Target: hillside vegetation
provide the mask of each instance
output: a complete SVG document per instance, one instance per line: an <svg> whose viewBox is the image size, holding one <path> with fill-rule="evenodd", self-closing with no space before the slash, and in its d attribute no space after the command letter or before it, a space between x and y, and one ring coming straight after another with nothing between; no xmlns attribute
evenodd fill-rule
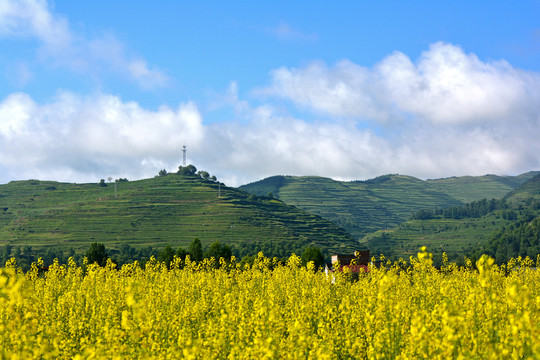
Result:
<svg viewBox="0 0 540 360"><path fill-rule="evenodd" d="M69 253L82 253L93 243L104 243L108 249L117 249L126 244L138 248L150 246L159 249L169 244L175 248L179 246L187 247L197 236L205 246L217 241L235 246L236 255L248 255L263 251L270 256L287 256L294 252L299 254L307 245L315 245L332 252L351 252L358 248L358 243L344 230L333 223L272 198L254 196L238 189L227 187L222 184L193 175L170 174L150 179L135 181L121 181L116 184L75 184L33 180L12 182L0 186L0 246L14 254L21 253L21 249L45 250L54 248Z"/></svg>
<svg viewBox="0 0 540 360"><path fill-rule="evenodd" d="M276 176L239 187L253 194L264 195L271 193L284 202L321 216L342 226L354 236L360 238L375 231L391 229L408 220L412 213L422 209L428 209L454 207L485 198L502 198L509 192L533 177L537 172L531 172L517 176L502 176L489 175L476 177L468 176L423 181L413 177L402 175L385 175L369 180L348 182L319 177Z"/></svg>
<svg viewBox="0 0 540 360"><path fill-rule="evenodd" d="M415 254L419 246L427 246L434 254L439 263L442 252L446 252L451 260L462 259L465 255L477 258L483 254L487 254L495 258L498 263L502 263L513 257L528 256L535 258L540 252L540 174L531 179L499 200L481 200L461 206L442 209L423 209L412 215L410 220L388 231L378 231L364 237L361 241L368 247L377 253L381 253L389 257L408 257Z"/></svg>
<svg viewBox="0 0 540 360"><path fill-rule="evenodd" d="M161 173L155 178L136 181L121 179L116 183L75 184L33 180L13 182L0 186L0 261L12 256L32 262L30 254L47 254L49 261L60 256L82 255L92 243L103 243L114 257L115 252L126 258L145 258L170 245L172 249L185 248L197 237L205 247L216 242L231 246L234 254L241 257L262 251L269 256L287 257L293 252L299 254L310 245L320 247L325 255L332 253L349 253L367 246L374 255L383 254L390 257L407 257L416 253L419 247L426 245L438 259L444 250L452 260L483 251L497 258L533 253L537 247L533 240L524 240L538 213L535 203L540 200L537 171L513 177L489 175L478 177L458 177L425 181L405 175L384 175L371 180L346 182L320 177L276 176L243 186L239 189L227 187L205 172L193 173L197 170L191 165L174 174ZM500 200L481 200L491 196Z"/></svg>

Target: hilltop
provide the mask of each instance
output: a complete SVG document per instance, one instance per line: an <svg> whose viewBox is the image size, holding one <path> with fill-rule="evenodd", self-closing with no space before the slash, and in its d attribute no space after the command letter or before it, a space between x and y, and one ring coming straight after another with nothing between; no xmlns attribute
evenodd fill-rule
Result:
<svg viewBox="0 0 540 360"><path fill-rule="evenodd" d="M0 246L5 245L21 248L25 246L44 250L52 248L79 253L85 251L93 241L103 243L110 249L117 249L126 244L138 248L149 246L159 249L167 245L187 247L197 236L205 246L217 240L234 246L238 255L249 255L263 250L267 256L288 256L292 252L300 253L308 245L320 246L324 251L341 252L350 252L358 248L358 243L343 229L329 221L273 198L254 196L242 191L196 175L170 174L154 178L136 181L123 181L112 183L75 184L33 180L12 182L0 186Z"/></svg>

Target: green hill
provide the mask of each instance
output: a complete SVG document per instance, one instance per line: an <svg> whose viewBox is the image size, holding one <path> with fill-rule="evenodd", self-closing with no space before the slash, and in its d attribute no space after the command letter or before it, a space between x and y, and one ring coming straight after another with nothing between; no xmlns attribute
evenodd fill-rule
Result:
<svg viewBox="0 0 540 360"><path fill-rule="evenodd" d="M504 198L510 202L518 204L523 203L528 203L534 200L540 200L540 174L538 174L514 190L508 193Z"/></svg>
<svg viewBox="0 0 540 360"><path fill-rule="evenodd" d="M500 198L540 172L530 172L516 177L488 175L475 177L467 176L424 181L410 176L400 175L384 175L370 180L349 182L332 180L328 178L311 176L302 177L286 176L275 176L242 186L239 188L257 195L265 195L271 193L284 202L321 216L342 226L357 238L361 238L375 231L390 229L408 220L411 214L421 209L446 208L485 198Z"/></svg>
<svg viewBox="0 0 540 360"><path fill-rule="evenodd" d="M463 257L488 240L493 232L511 222L503 218L502 211L499 210L481 218L470 218L460 219L438 218L423 220L413 220L407 221L394 228L384 231L378 231L364 237L361 241L375 254L383 254L387 257L392 258L415 256L421 246L425 246L439 259L444 251L452 261Z"/></svg>
<svg viewBox="0 0 540 360"><path fill-rule="evenodd" d="M333 223L272 198L253 196L241 190L224 186L197 176L171 174L151 179L119 182L115 185L101 186L97 184L75 184L33 180L12 182L0 186L0 246L18 247L29 246L33 249L46 249L51 248L83 252L94 242L104 243L108 249L117 249L126 244L136 248L148 246L159 249L169 244L175 248L179 246L187 247L196 236L206 245L217 241L234 246L240 255L251 254L261 250L270 256L285 256L294 251L298 253L305 247L312 244L332 252L350 252L358 248L358 243L343 229Z"/></svg>
<svg viewBox="0 0 540 360"><path fill-rule="evenodd" d="M479 245L472 253L475 257L485 253L495 258L497 262L501 263L506 261L510 258L520 256L524 257L528 256L535 261L540 253L540 175L537 175L507 195L505 199L510 205L512 210L505 215L513 220L506 225L499 227L490 237L487 241Z"/></svg>
<svg viewBox="0 0 540 360"><path fill-rule="evenodd" d="M440 259L440 255L445 251L451 260L461 258L465 255L477 257L484 253L495 257L498 262L503 262L512 257L529 255L535 259L540 250L539 226L540 222L540 175L536 175L498 201L478 201L459 207L441 210L436 213L429 211L425 219L417 219L408 221L388 231L379 231L365 236L361 241L376 253L382 253L386 256L393 257L406 257L416 254L420 246L426 246ZM486 211L473 211L480 208Z"/></svg>

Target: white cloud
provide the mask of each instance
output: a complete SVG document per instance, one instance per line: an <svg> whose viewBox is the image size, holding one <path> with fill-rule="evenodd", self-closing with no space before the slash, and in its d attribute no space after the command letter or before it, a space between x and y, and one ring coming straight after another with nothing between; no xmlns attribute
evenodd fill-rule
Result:
<svg viewBox="0 0 540 360"><path fill-rule="evenodd" d="M0 105L0 133L4 139L11 140L19 137L23 137L29 129L29 124L32 115L35 111L35 105L30 97L21 93L15 93L6 98Z"/></svg>
<svg viewBox="0 0 540 360"><path fill-rule="evenodd" d="M505 61L482 62L473 54L467 54L459 47L443 43L434 43L414 64L404 53L396 52L384 59L371 69L359 66L347 60L340 61L333 67L317 62L300 69L281 68L272 72L272 85L257 92L260 94L285 98L304 108L329 115L385 121L411 116L430 122L439 123L478 122L506 119L525 112L537 112L540 108L540 75L515 69Z"/></svg>
<svg viewBox="0 0 540 360"><path fill-rule="evenodd" d="M281 68L272 72L272 86L265 89L257 90L256 93L290 99L300 106L337 116L356 116L381 117L380 110L375 106L373 97L370 93L371 81L370 74L368 70L345 60L338 63L333 69L329 69L326 65L320 62L313 62L303 69L293 69ZM357 91L364 88L364 91Z"/></svg>
<svg viewBox="0 0 540 360"><path fill-rule="evenodd" d="M50 13L47 1L43 0L21 0L19 1L5 0L0 1L0 36L21 36L36 37L47 46L55 49L64 48L72 41L67 20L60 16L55 16Z"/></svg>
<svg viewBox="0 0 540 360"><path fill-rule="evenodd" d="M137 82L142 89L150 89L167 86L169 80L168 76L158 69L149 67L146 61L140 58L127 55L127 51L122 43L120 43L112 34L107 34L99 38L93 39L85 44L86 49L82 49L82 52L88 52L89 59L81 62L73 62L73 64L83 64L83 68L87 69L91 66L99 65L106 68L111 68L117 73L121 74Z"/></svg>
<svg viewBox="0 0 540 360"><path fill-rule="evenodd" d="M166 85L168 79L161 71L153 69L149 69L147 63L143 60L134 60L129 63L128 66L129 71L133 78L137 79L143 88L149 88L160 87Z"/></svg>
<svg viewBox="0 0 540 360"><path fill-rule="evenodd" d="M192 103L180 104L177 109L163 107L155 111L149 111L132 102L124 102L117 97L110 95L80 96L70 93L62 92L52 102L44 105L37 104L26 94L18 93L10 95L0 103L0 146L3 150L0 156L0 166L9 169L9 174L3 174L12 178L34 178L38 177L56 180L77 181L94 181L96 177L108 175L122 177L145 177L157 174L156 167L174 169L179 163L181 145L188 143L195 149L201 147L204 134L201 117L196 106Z"/></svg>
<svg viewBox="0 0 540 360"><path fill-rule="evenodd" d="M144 89L166 86L168 82L168 76L155 67L149 68L145 60L129 54L121 43L110 33L97 38L89 38L84 35L73 32L70 28L68 20L52 11L47 1L43 0L0 0L0 37L25 37L37 39L40 44L39 56L42 60L51 61L54 66L66 67L75 71L97 75L101 72L107 73L112 72L125 77L135 82Z"/></svg>
<svg viewBox="0 0 540 360"><path fill-rule="evenodd" d="M347 180L371 178L382 174L393 173L407 174L423 178L433 178L457 175L482 175L488 173L515 174L540 168L540 144L537 140L540 136L540 119L537 120L537 126L532 128L523 127L514 129L473 127L429 124L418 127L401 126L389 132L377 134L370 129L359 129L351 122L332 123L304 121L276 115L266 108L267 116L251 115L255 118L248 124L219 124L219 131L215 128L208 132L208 142L218 145L219 151L208 153L205 163L228 183L240 184L277 174L304 175L317 175Z"/></svg>
<svg viewBox="0 0 540 360"><path fill-rule="evenodd" d="M24 93L14 93L0 101L0 168L4 169L0 182L16 179L36 178L69 181L93 181L110 176L134 179L154 176L162 167L173 172L181 162L181 145L188 144L188 160L199 168L210 172L229 185L238 185L276 174L317 175L341 179L362 179L395 172L426 178L460 175L479 175L487 173L514 174L540 168L540 142L540 116L528 119L529 124L499 122L489 126L483 123L475 124L401 123L379 131L358 128L353 121L330 122L302 120L288 115L270 105L251 107L239 98L242 106L228 105L238 110L238 121L205 124L196 106L192 103L181 104L175 109L164 107L154 111L143 108L135 102L125 102L115 96L103 94L84 96L62 91L53 101L40 105Z"/></svg>
<svg viewBox="0 0 540 360"><path fill-rule="evenodd" d="M334 125L321 123L315 124L296 119L272 116L268 118L260 118L247 125L229 124L222 124L219 131L213 131L211 142L221 145L220 162L213 164L218 174L226 174L226 169L233 169L237 176L232 181L246 182L277 174L308 175L330 176L336 178L355 178L360 173L377 173L376 167L378 159L388 155L389 150L386 143L368 131L360 131L347 124Z"/></svg>
<svg viewBox="0 0 540 360"><path fill-rule="evenodd" d="M456 122L474 122L507 119L515 114L532 107L537 107L540 93L540 76L515 69L509 64L503 61L486 63L481 61L473 54L466 54L458 47L442 43L436 43L430 47L429 51L424 52L415 66L402 53L395 53L382 61L375 70L381 81L381 86L398 108L433 122L451 123Z"/></svg>
<svg viewBox="0 0 540 360"><path fill-rule="evenodd" d="M249 126L228 131L230 139L240 130L243 137L235 139L235 145L226 152L232 154L228 161L244 173L263 176L274 174L312 174L345 179L367 178L387 173L397 172L425 178L459 175L481 175L486 173L515 174L540 168L540 74L517 69L504 61L485 62L453 45L436 43L423 53L418 62L413 62L404 54L396 52L385 58L372 68L365 68L344 59L331 68L318 61L297 69L280 68L271 73L271 86L256 90L254 94L265 95L267 104L281 98L288 99L301 108L334 120L304 121L281 115L270 106L249 110L252 121ZM305 119L313 119L312 114L304 113Z"/></svg>

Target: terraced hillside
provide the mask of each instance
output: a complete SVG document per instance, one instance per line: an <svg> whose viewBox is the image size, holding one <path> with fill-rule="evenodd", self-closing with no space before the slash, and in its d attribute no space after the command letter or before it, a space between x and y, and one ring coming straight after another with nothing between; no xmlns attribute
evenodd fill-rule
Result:
<svg viewBox="0 0 540 360"><path fill-rule="evenodd" d="M364 237L361 241L375 253L380 253L392 258L414 256L421 246L427 246L439 262L442 253L446 252L451 260L460 259L465 255L476 256L486 253L496 258L498 262L503 262L512 257L529 255L535 258L540 245L540 240L535 232L531 231L534 224L540 223L540 175L537 175L506 195L502 206L497 207L481 216L459 216L455 218L446 217L441 214L428 219L420 219L407 221L394 228L388 230L375 232ZM514 243L511 247L505 248L502 255L500 243L503 236L507 244ZM522 227L527 231L521 231L517 239L515 229Z"/></svg>
<svg viewBox="0 0 540 360"><path fill-rule="evenodd" d="M499 176L495 175L475 176L466 176L446 178L426 181L432 188L442 191L455 198L465 203L483 199L501 198L511 191L528 181L540 172L534 171L515 176Z"/></svg>
<svg viewBox="0 0 540 360"><path fill-rule="evenodd" d="M540 200L540 174L538 174L525 183L514 190L508 193L505 197L506 200L512 203L519 204L527 203L536 200Z"/></svg>
<svg viewBox="0 0 540 360"><path fill-rule="evenodd" d="M258 182L242 186L241 189L257 194L264 194L270 192L284 202L326 218L342 226L358 239L371 232L396 226L406 220L415 209L427 207L444 206L462 204L457 200L452 198L443 192L427 188L421 180L411 177L399 175L389 175L365 182L344 182L321 177L305 177L277 176L262 180Z"/></svg>
<svg viewBox="0 0 540 360"><path fill-rule="evenodd" d="M23 246L27 245L35 249L51 247L72 248L77 252L85 251L91 242L104 242L108 248L119 248L123 243L136 247L151 246L158 249L168 244L174 247L187 246L196 236L206 245L218 240L234 246L238 249L257 251L262 250L273 256L285 256L294 251L298 253L307 245L314 244L328 251L350 252L358 248L358 243L345 230L322 218L308 213L274 199L251 196L245 192L194 176L170 175L145 180L117 183L116 196L114 183L102 188L99 184L74 184L32 180L13 182L0 186L0 245Z"/></svg>
<svg viewBox="0 0 540 360"><path fill-rule="evenodd" d="M501 198L540 172L531 172L513 177L509 176L505 177L490 175L475 177L457 177L424 181L410 176L400 175L384 175L371 180L346 182L333 180L328 178L309 176L305 177L283 176L276 176L239 187L253 194L264 195L271 193L284 202L321 216L342 226L356 237L360 238L375 231L390 229L408 220L411 214L420 209L442 208L460 205L485 198Z"/></svg>

